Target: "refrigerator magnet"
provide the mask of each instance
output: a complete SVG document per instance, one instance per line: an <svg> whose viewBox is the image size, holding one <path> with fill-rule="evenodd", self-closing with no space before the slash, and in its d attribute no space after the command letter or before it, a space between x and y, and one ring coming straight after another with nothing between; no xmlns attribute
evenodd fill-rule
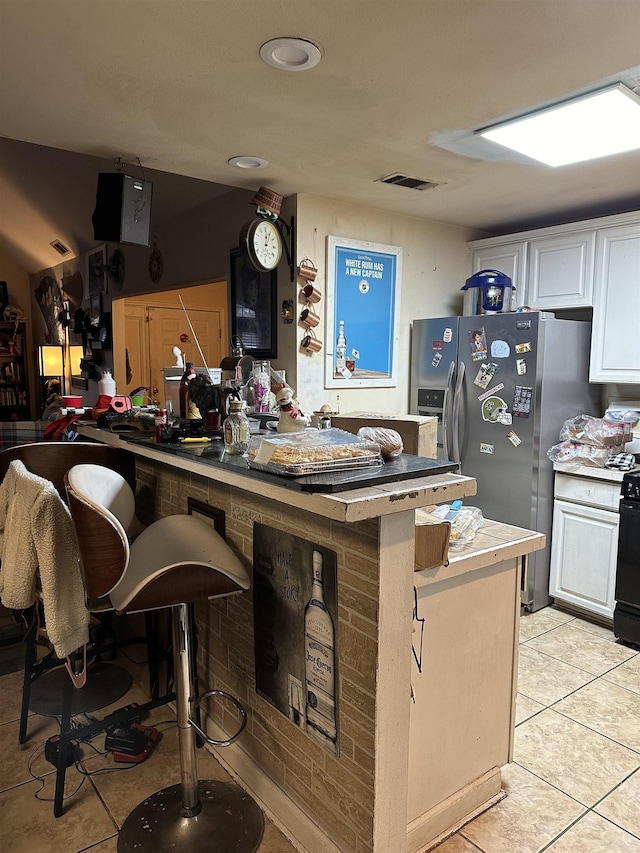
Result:
<svg viewBox="0 0 640 853"><path fill-rule="evenodd" d="M518 375L522 375L526 374L527 370L526 360L521 358L516 360L516 370Z"/></svg>
<svg viewBox="0 0 640 853"><path fill-rule="evenodd" d="M515 350L516 354L523 354L532 352L532 347L531 342L523 342L515 345Z"/></svg>
<svg viewBox="0 0 640 853"><path fill-rule="evenodd" d="M498 367L495 363L487 362L481 365L475 378L473 383L483 389L486 389L496 372Z"/></svg>
<svg viewBox="0 0 640 853"><path fill-rule="evenodd" d="M495 386L487 391L483 394L478 397L478 400L481 402L493 395L497 394L497 392L503 389L505 384L500 383Z"/></svg>
<svg viewBox="0 0 640 853"><path fill-rule="evenodd" d="M507 434L508 440L512 443L514 447L518 447L522 442L516 433L511 429Z"/></svg>
<svg viewBox="0 0 640 853"><path fill-rule="evenodd" d="M472 359L474 361L482 360L487 358L487 345L484 327L473 330L469 332L469 343Z"/></svg>
<svg viewBox="0 0 640 853"><path fill-rule="evenodd" d="M515 385L515 387L512 411L514 417L521 417L528 418L531 410L533 388L529 387Z"/></svg>
<svg viewBox="0 0 640 853"><path fill-rule="evenodd" d="M508 358L510 355L510 348L509 344L505 340L498 339L491 342L491 351L490 353L493 358Z"/></svg>
<svg viewBox="0 0 640 853"><path fill-rule="evenodd" d="M438 367L442 359L442 353L437 351L435 353L431 363L434 368Z"/></svg>
<svg viewBox="0 0 640 853"><path fill-rule="evenodd" d="M483 420L492 423L501 423L501 419L507 411L507 404L503 399L497 396L490 396L482 402L481 412Z"/></svg>
<svg viewBox="0 0 640 853"><path fill-rule="evenodd" d="M452 340L453 335L452 330L450 327L446 327L444 331L443 336L443 341L446 343L450 343Z"/></svg>
<svg viewBox="0 0 640 853"><path fill-rule="evenodd" d="M435 351L440 351L444 349L444 341L443 339L441 340L433 340L432 343L432 349Z"/></svg>
<svg viewBox="0 0 640 853"><path fill-rule="evenodd" d="M480 443L479 452L482 453L492 455L494 452L494 445L488 443L482 442Z"/></svg>

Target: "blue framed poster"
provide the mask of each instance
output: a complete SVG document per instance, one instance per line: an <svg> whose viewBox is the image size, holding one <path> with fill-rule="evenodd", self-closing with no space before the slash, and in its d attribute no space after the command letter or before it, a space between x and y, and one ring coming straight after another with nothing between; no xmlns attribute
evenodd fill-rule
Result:
<svg viewBox="0 0 640 853"><path fill-rule="evenodd" d="M397 385L397 373L399 338L399 318L402 248L331 236L327 237L327 321L325 355L325 387L343 388L354 387L389 387Z"/></svg>

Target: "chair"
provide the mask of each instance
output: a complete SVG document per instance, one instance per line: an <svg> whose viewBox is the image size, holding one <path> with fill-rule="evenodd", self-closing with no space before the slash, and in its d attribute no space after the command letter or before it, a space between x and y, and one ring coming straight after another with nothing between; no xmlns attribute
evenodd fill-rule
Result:
<svg viewBox="0 0 640 853"><path fill-rule="evenodd" d="M138 805L126 819L119 836L118 853L201 849L253 853L261 842L264 823L259 807L238 785L214 781L198 782L196 767L196 732L211 744L226 746L236 741L246 725L246 713L238 701L224 691L213 690L199 697L195 696L193 656L194 636L188 608L194 601L238 594L248 589L251 583L245 568L220 535L199 518L185 514L165 517L148 526L130 546L126 533L135 498L124 478L113 471L90 463L71 467L65 478L68 503L77 532L87 593L92 597L109 596L117 614L172 607L173 658L181 775L181 783L158 791ZM237 732L224 741L210 739L193 718L202 700L213 694L233 703L242 718Z"/></svg>
<svg viewBox="0 0 640 853"><path fill-rule="evenodd" d="M28 471L52 482L62 499L66 500L64 475L74 464L91 462L110 467L124 477L131 487L135 488L135 457L128 450L95 443L71 442L38 442L13 447L0 451L0 483L4 479L12 462L19 459ZM31 613L30 625L25 636L25 658L21 712L19 730L19 743L26 742L29 709L48 716L61 716L64 696L71 683L64 667L52 652L41 660L37 660L38 602ZM98 660L90 666L87 682L83 688L74 689L70 697L72 714L96 710L114 702L128 690L131 684L131 676L123 667ZM90 611L104 613L112 608L107 598L99 602L87 602ZM155 659L153 649L150 655L150 665L155 681Z"/></svg>

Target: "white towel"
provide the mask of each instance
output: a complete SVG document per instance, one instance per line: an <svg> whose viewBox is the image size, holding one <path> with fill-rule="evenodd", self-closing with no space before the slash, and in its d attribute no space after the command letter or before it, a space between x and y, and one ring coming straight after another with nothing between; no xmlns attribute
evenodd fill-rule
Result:
<svg viewBox="0 0 640 853"><path fill-rule="evenodd" d="M88 641L89 612L86 607L77 539L69 510L51 482L28 471L22 462L17 460L12 462L0 488L0 597L4 605L11 609L24 609L36 601L38 575L44 608L48 634L57 656L62 659Z"/></svg>

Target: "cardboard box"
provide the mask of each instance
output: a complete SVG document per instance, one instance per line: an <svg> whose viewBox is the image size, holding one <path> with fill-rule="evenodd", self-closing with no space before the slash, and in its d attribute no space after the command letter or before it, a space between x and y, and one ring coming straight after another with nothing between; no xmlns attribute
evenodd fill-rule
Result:
<svg viewBox="0 0 640 853"><path fill-rule="evenodd" d="M417 509L416 513L415 562L414 571L435 568L448 565L448 549L451 524L436 518L423 510Z"/></svg>
<svg viewBox="0 0 640 853"><path fill-rule="evenodd" d="M437 458L437 417L410 415L394 415L357 411L344 414L331 416L331 426L356 434L360 428L365 426L395 429L402 437L405 453L428 458Z"/></svg>

